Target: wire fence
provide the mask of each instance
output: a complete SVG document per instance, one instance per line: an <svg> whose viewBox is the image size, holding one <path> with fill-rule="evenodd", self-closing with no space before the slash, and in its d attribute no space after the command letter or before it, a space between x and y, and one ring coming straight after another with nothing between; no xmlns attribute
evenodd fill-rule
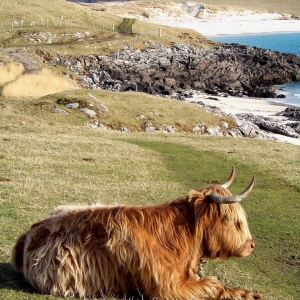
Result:
<svg viewBox="0 0 300 300"><path fill-rule="evenodd" d="M6 30L11 31L21 29L60 29L58 28L65 29L69 28L80 29L99 29L105 31L117 32L122 33L128 33L144 35L149 36L155 36L162 37L162 30L160 27L155 30L152 28L148 28L134 25L133 22L128 22L128 18L124 18L123 23L119 24L112 23L110 24L106 23L92 22L87 22L80 20L67 20L62 18L58 18L56 22L47 18L45 19L26 21L22 18L18 19L15 18L10 21L0 22L0 30Z"/></svg>

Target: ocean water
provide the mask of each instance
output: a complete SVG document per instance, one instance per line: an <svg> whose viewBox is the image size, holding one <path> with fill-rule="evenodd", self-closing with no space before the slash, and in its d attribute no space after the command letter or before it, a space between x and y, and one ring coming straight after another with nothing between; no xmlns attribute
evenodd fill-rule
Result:
<svg viewBox="0 0 300 300"><path fill-rule="evenodd" d="M237 43L251 46L255 46L285 53L290 53L295 54L300 56L300 32L291 33L282 33L260 34L229 35L223 35L209 36L210 39L221 42L228 43ZM277 87L277 94L283 94L287 97L285 98L272 99L272 101L276 101L281 103L293 105L300 106L300 82L293 82L278 86Z"/></svg>

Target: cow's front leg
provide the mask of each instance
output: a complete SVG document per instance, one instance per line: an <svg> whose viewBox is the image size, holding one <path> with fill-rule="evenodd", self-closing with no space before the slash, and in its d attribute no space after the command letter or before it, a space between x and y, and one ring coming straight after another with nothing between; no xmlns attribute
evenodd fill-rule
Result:
<svg viewBox="0 0 300 300"><path fill-rule="evenodd" d="M260 299L263 297L260 294L251 292L250 291L238 288L232 288L226 287L224 286L221 290L217 299L224 300L253 300Z"/></svg>
<svg viewBox="0 0 300 300"><path fill-rule="evenodd" d="M260 294L255 293L245 290L238 288L229 288L222 285L220 281L215 277L209 276L211 277L206 277L200 280L189 280L191 279L181 281L177 287L171 293L170 297L163 296L158 299L173 299L206 300L254 300L263 298Z"/></svg>

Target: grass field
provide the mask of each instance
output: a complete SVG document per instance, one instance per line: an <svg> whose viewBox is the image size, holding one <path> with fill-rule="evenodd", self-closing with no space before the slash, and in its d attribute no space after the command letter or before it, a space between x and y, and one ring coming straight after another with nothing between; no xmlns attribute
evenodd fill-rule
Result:
<svg viewBox="0 0 300 300"><path fill-rule="evenodd" d="M212 180L225 181L233 165L237 167L237 175L231 190L234 193L240 192L249 182L254 173L258 179L252 194L242 202L248 214L249 224L256 243L256 249L252 255L243 259L232 259L228 261L211 261L206 264L205 275L217 275L223 283L229 286L239 286L264 293L264 299L297 300L300 296L299 283L299 217L300 147L293 145L240 138L228 138L201 136L186 133L170 134L122 133L110 130L105 131L89 129L85 126L86 121L75 113L67 122L58 120L66 116L57 116L47 109L40 111L34 111L34 103L41 100L17 100L1 99L0 141L2 145L0 149L0 222L2 230L0 234L0 299L56 299L49 296L36 294L22 278L13 271L9 263L11 250L16 238L33 223L47 216L54 207L63 204L123 203L136 204L159 203L187 193L194 188L200 187ZM100 97L104 102L105 94ZM175 101L173 110L177 110Z"/></svg>

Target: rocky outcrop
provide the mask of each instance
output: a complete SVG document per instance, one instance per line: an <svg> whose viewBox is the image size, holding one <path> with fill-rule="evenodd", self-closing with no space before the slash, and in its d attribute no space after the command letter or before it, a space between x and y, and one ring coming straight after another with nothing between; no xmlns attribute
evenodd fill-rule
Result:
<svg viewBox="0 0 300 300"><path fill-rule="evenodd" d="M267 117L259 116L248 113L246 114L242 113L236 115L237 117L251 122L256 125L256 126L262 130L273 133L283 135L289 137L296 138L300 138L300 122L284 122L272 119L273 118Z"/></svg>
<svg viewBox="0 0 300 300"><path fill-rule="evenodd" d="M253 97L277 97L273 85L293 81L300 81L300 57L295 55L276 52L255 47L251 47L235 44L229 44L221 45L210 50L197 48L180 44L175 44L170 48L165 48L150 41L147 43L154 48L143 51L126 49L108 56L89 55L83 56L64 56L60 54L52 57L40 51L37 53L52 63L65 66L78 74L82 85L87 88L94 89L99 88L120 91L126 91L130 90L169 96L186 97L186 92L192 89L204 91L211 94L226 93L234 96L241 95L247 95Z"/></svg>
<svg viewBox="0 0 300 300"><path fill-rule="evenodd" d="M288 107L283 111L277 114L279 116L283 116L289 119L290 120L296 121L300 121L300 107L292 106L290 107Z"/></svg>

